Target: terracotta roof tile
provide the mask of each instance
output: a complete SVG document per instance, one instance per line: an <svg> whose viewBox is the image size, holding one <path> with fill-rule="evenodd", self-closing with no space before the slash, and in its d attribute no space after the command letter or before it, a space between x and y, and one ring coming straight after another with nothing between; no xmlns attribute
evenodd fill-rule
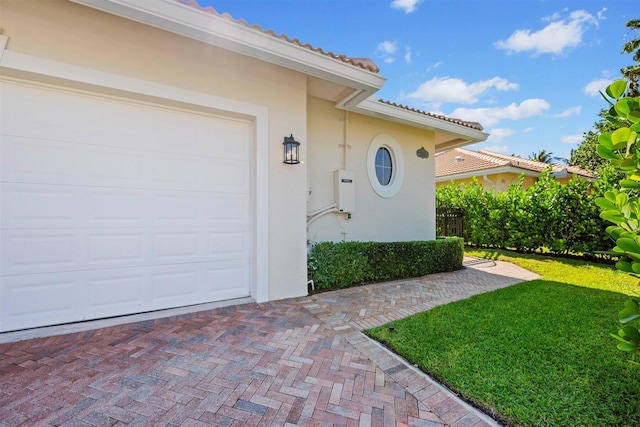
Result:
<svg viewBox="0 0 640 427"><path fill-rule="evenodd" d="M506 167L511 167L538 172L542 172L551 166L554 173L565 172L570 175L576 174L576 175L588 178L595 178L595 174L575 166L551 165L545 163L519 157L495 153L485 150L475 151L458 148L441 154L436 157L436 177L442 177L451 176L464 173L485 171L493 168Z"/></svg>
<svg viewBox="0 0 640 427"><path fill-rule="evenodd" d="M483 126L476 122L470 122L435 114L392 102L380 99L377 101L379 102L399 108L410 111L427 116L433 117L442 120L457 124L481 131L483 130Z"/></svg>
<svg viewBox="0 0 640 427"><path fill-rule="evenodd" d="M277 34L272 30L265 30L260 25L254 24L249 24L243 19L236 19L227 13L220 13L210 6L203 7L195 0L175 0L183 4L200 10L210 14L230 21L272 36L290 43L337 60L374 73L378 73L380 69L370 58L353 58L340 54L336 54L332 52L327 52L320 48L315 47L307 43L303 44L298 38L292 39L285 34Z"/></svg>

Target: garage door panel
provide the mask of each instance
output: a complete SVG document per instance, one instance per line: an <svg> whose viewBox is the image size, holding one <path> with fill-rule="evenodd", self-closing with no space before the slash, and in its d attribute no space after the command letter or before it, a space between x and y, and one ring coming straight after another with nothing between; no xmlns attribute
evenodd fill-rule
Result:
<svg viewBox="0 0 640 427"><path fill-rule="evenodd" d="M3 136L2 156L5 160L0 177L5 182L38 183L45 182L50 185L77 185L139 189L159 189L193 191L232 192L250 193L250 185L248 171L250 164L246 159L240 160L170 154L159 152L78 144L64 141L40 140L11 136Z"/></svg>
<svg viewBox="0 0 640 427"><path fill-rule="evenodd" d="M250 122L150 104L145 104L113 98L105 98L97 95L50 90L18 84L4 84L0 89L0 97L11 100L11 108L2 108L2 126L4 135L18 135L27 138L70 142L97 146L131 148L130 142L133 137L136 141L136 148L147 151L155 151L200 157L225 158L240 160L247 159L251 153L253 126ZM73 133L69 132L70 116L74 125ZM38 126L33 126L34 117L38 122Z"/></svg>
<svg viewBox="0 0 640 427"><path fill-rule="evenodd" d="M74 225L79 213L75 211L77 204L76 199L77 193L70 188L23 184L0 184L0 205L6 206L1 218L0 227L4 229L15 228L68 228Z"/></svg>
<svg viewBox="0 0 640 427"><path fill-rule="evenodd" d="M247 230L239 225L221 228L184 227L178 228L151 227L143 228L59 229L39 229L7 230L1 232L3 254L0 272L3 276L37 274L52 272L66 272L97 269L112 269L180 263L193 263L224 260L243 259L250 256L250 236Z"/></svg>
<svg viewBox="0 0 640 427"><path fill-rule="evenodd" d="M202 256L203 237L200 230L196 231L159 231L153 235L153 257L152 261L154 264L177 263L202 261Z"/></svg>
<svg viewBox="0 0 640 427"><path fill-rule="evenodd" d="M207 187L219 192L241 193L248 194L250 190L249 174L244 173L248 170L249 162L227 161L221 161L216 164L215 168L210 168L205 171L207 175L206 178Z"/></svg>
<svg viewBox="0 0 640 427"><path fill-rule="evenodd" d="M1 275L27 274L37 272L75 270L82 257L80 249L82 236L72 230L26 230L1 230L0 235L0 242L2 246Z"/></svg>
<svg viewBox="0 0 640 427"><path fill-rule="evenodd" d="M53 184L67 184L76 182L78 178L80 165L76 159L75 153L60 149L60 144L20 137L3 135L0 150L0 157L3 163L0 172L0 179L4 182L19 182L28 183L33 182L38 183L45 182Z"/></svg>
<svg viewBox="0 0 640 427"><path fill-rule="evenodd" d="M226 196L217 194L207 199L207 217L212 223L212 225L219 224L223 224L231 222L241 223L246 223L249 219L249 211L250 199L248 195L232 195Z"/></svg>
<svg viewBox="0 0 640 427"><path fill-rule="evenodd" d="M239 230L235 232L229 231L212 232L208 235L208 257L215 258L223 257L227 258L231 257L235 258L239 257L240 258L248 256L249 245L248 244L248 236L244 230Z"/></svg>
<svg viewBox="0 0 640 427"><path fill-rule="evenodd" d="M65 274L41 275L35 279L30 276L12 276L3 278L2 291L0 298L0 307L2 314L0 321L1 330L11 330L64 322L77 314L77 307L80 301L78 290L81 288L82 277L74 274L64 273Z"/></svg>
<svg viewBox="0 0 640 427"><path fill-rule="evenodd" d="M250 218L250 195L191 191L152 191L140 189L129 189L40 184L7 183L0 185L0 204L5 207L1 220L2 228L108 228L131 227L230 226L236 224L245 227Z"/></svg>
<svg viewBox="0 0 640 427"><path fill-rule="evenodd" d="M239 297L239 289L243 289L246 294L249 290L250 279L248 274L249 268L249 258L241 258L243 259L230 260L207 263L205 269L207 278L206 282L211 284L207 290L212 300L220 300Z"/></svg>
<svg viewBox="0 0 640 427"><path fill-rule="evenodd" d="M6 331L201 303L250 295L253 245L252 176L253 123L249 122L123 100L1 82L3 105L0 127L0 281L0 331Z"/></svg>
<svg viewBox="0 0 640 427"><path fill-rule="evenodd" d="M148 219L150 223L160 226L187 226L206 223L206 201L211 195L210 193L188 192L153 192L151 195L153 209L149 212Z"/></svg>
<svg viewBox="0 0 640 427"><path fill-rule="evenodd" d="M249 259L238 259L198 263L125 268L114 270L95 270L12 276L4 277L0 298L1 319L0 328L5 331L54 324L116 316L126 313L135 313L198 304L205 302L244 297L248 295L250 280L248 272Z"/></svg>
<svg viewBox="0 0 640 427"><path fill-rule="evenodd" d="M136 310L142 310L144 305L144 290L147 286L148 277L142 274L136 269L125 269L116 273L112 272L93 272L87 279L86 287L87 293L85 318L96 318L109 316L118 313Z"/></svg>
<svg viewBox="0 0 640 427"><path fill-rule="evenodd" d="M150 233L140 231L136 229L126 229L118 232L111 230L93 230L88 232L86 237L87 241L83 249L86 253L86 265L79 265L76 267L80 269L87 268L91 269L98 268L119 268L121 267L145 265L149 263L145 257L145 248L150 237Z"/></svg>
<svg viewBox="0 0 640 427"><path fill-rule="evenodd" d="M149 224L149 198L146 191L139 189L105 188L89 188L77 189L78 198L75 200L78 205L74 211L81 212L76 219L76 227L80 226L90 228L142 227Z"/></svg>

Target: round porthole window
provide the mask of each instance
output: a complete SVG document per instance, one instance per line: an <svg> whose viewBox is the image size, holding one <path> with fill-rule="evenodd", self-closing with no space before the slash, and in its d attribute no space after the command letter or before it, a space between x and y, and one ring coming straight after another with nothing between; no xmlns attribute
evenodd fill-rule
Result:
<svg viewBox="0 0 640 427"><path fill-rule="evenodd" d="M388 149L384 147L382 147L377 150L375 162L376 177L380 185L385 186L389 185L391 181L392 174L393 170L393 166L390 153Z"/></svg>
<svg viewBox="0 0 640 427"><path fill-rule="evenodd" d="M367 170L370 183L376 193L382 197L389 198L395 196L399 191L402 185L404 173L404 164L401 150L399 145L395 139L389 135L383 134L375 137L369 146L367 158Z"/></svg>

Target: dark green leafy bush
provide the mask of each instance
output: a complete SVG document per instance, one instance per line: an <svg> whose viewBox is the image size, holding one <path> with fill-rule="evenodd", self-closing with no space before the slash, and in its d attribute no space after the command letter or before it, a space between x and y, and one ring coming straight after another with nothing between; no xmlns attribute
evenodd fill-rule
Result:
<svg viewBox="0 0 640 427"><path fill-rule="evenodd" d="M566 184L558 183L549 170L544 172L535 184L525 189L522 188L522 178L505 192L496 193L484 189L477 181L463 185L453 183L445 187L438 188L436 194L438 206L461 209L464 216L464 238L467 243L474 246L497 248L514 248L521 252L532 252L546 250L556 254L592 254L609 249L609 242L602 236L608 224L601 218L594 200L612 188L615 176L613 168L604 168L600 171L601 177L594 183L576 177Z"/></svg>
<svg viewBox="0 0 640 427"><path fill-rule="evenodd" d="M308 258L309 278L313 280L317 290L348 287L352 285L415 277L438 272L453 271L461 268L464 251L462 238L447 238L432 241L386 242L322 242L314 245Z"/></svg>

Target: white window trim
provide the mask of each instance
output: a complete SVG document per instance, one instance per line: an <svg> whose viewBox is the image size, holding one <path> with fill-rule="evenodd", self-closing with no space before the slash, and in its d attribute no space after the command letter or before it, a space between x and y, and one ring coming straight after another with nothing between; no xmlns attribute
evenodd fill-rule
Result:
<svg viewBox="0 0 640 427"><path fill-rule="evenodd" d="M385 134L380 134L373 139L369 146L367 157L367 172L370 184L376 193L383 198L390 198L395 196L401 189L403 182L405 169L403 156L401 148L397 141L392 136ZM391 179L388 185L384 186L379 183L376 173L375 160L377 151L381 148L387 149L391 157L392 165L392 174Z"/></svg>

